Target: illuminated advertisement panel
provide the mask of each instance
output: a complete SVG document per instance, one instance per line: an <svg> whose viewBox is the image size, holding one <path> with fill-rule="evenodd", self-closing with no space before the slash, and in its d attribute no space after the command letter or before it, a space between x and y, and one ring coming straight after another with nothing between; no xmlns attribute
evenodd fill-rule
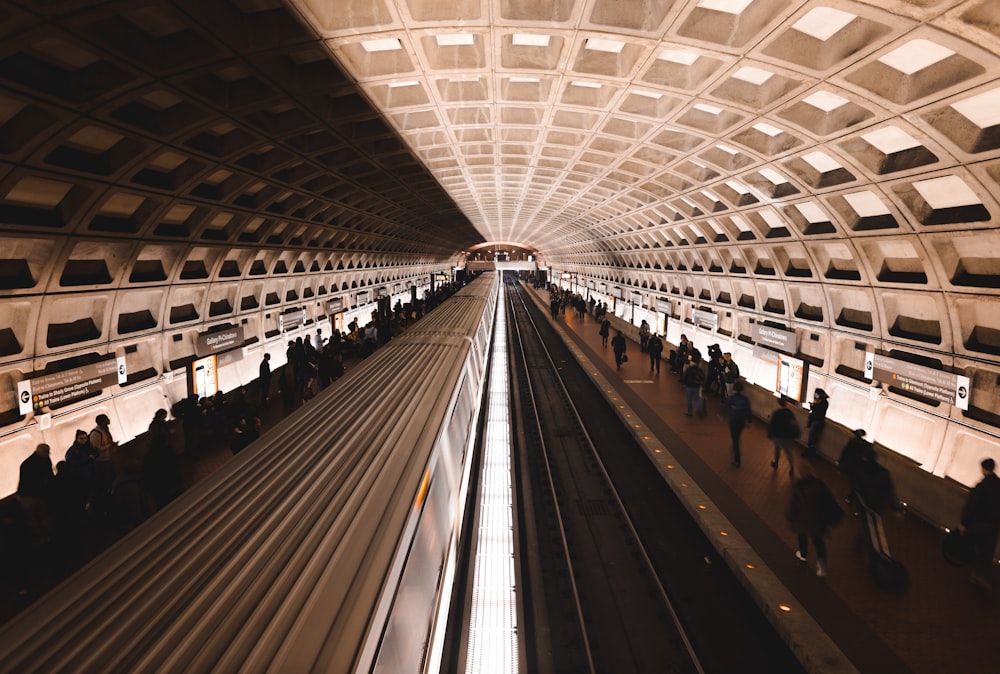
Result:
<svg viewBox="0 0 1000 674"><path fill-rule="evenodd" d="M777 359L777 377L775 391L780 394L798 402L802 402L808 375L808 364L799 359L776 353Z"/></svg>

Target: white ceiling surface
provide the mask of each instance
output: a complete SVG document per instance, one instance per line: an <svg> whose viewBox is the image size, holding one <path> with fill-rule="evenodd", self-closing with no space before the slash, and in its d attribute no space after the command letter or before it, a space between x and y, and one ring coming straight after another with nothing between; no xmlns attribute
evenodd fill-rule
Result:
<svg viewBox="0 0 1000 674"><path fill-rule="evenodd" d="M1000 3L995 0L874 0L870 2L762 0L292 0L344 68L441 183L487 241L511 241L538 248L556 260L571 261L589 252L638 250L705 240L710 244L764 237L785 226L794 238L832 239L866 232L880 217L896 221L891 234L910 234L927 226L989 227L989 218L967 213L974 206L996 213L993 158L1000 143Z"/></svg>

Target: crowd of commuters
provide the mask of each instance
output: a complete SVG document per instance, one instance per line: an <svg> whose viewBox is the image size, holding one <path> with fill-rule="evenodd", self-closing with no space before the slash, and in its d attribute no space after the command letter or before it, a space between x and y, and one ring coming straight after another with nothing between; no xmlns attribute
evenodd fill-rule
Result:
<svg viewBox="0 0 1000 674"><path fill-rule="evenodd" d="M781 395L767 418L767 434L773 445L772 469L777 470L784 456L792 483L786 518L797 538L795 556L803 563L809 559L810 545L815 554L817 576L827 575L826 539L831 528L842 520L843 511L827 485L818 477L811 462L818 456L831 399L823 388L814 389L803 434L789 398ZM738 364L717 345L710 346L707 359L686 335L681 333L678 345L668 353L669 372L677 375L685 393L685 416L707 416L706 397L717 396L721 401L720 414L730 430L732 466L738 469L742 464L741 435L755 418L751 403L745 392ZM837 465L847 482L846 502L859 523L856 540L859 547L867 547L872 556L885 552L877 548L882 519L886 513L904 514L890 472L879 463L876 450L865 438L865 430L857 429L844 447ZM961 527L973 556L971 579L979 588L990 589L993 556L1000 533L1000 483L992 458L982 461L983 478L970 492L961 517ZM622 331L613 329L605 304L553 286L549 286L551 314L556 320L567 306L576 309L582 321L589 313L597 324L603 347L607 348L610 334L616 369L621 370L627 351L627 342ZM639 350L649 355L649 373L659 374L662 354L666 347L662 337L651 330L648 322L642 319L638 331Z"/></svg>
<svg viewBox="0 0 1000 674"><path fill-rule="evenodd" d="M385 315L363 327L353 320L345 333L334 330L328 339L319 326L310 335L287 342L286 366L272 373L270 353L262 355L256 383L208 396L190 395L166 409L153 410L147 432L121 448L113 436L109 416L97 414L92 430L76 429L73 443L63 451L41 442L21 464L17 492L0 500L0 579L4 611L16 610L32 600L39 591L69 573L179 496L186 485L184 464L193 464L220 447L228 447L233 455L248 448L260 436L265 419L280 420L283 410L269 410L275 397L281 398L285 414L300 406L344 374L344 361L365 358L460 287L446 283L413 305L398 303Z"/></svg>

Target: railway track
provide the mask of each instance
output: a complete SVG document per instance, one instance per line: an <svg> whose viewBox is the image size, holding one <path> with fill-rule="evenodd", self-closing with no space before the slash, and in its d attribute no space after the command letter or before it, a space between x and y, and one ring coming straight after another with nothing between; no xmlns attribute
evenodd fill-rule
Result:
<svg viewBox="0 0 1000 674"><path fill-rule="evenodd" d="M526 623L520 630L530 672L721 672L743 671L802 672L801 667L644 456L537 308L517 285L506 285L510 311L511 387L515 420L517 499L522 598Z"/></svg>

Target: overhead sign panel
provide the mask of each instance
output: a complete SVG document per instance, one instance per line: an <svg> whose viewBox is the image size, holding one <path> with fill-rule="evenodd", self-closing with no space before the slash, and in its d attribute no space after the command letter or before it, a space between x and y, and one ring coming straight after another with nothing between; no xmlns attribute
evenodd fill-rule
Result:
<svg viewBox="0 0 1000 674"><path fill-rule="evenodd" d="M968 409L970 390L970 381L968 377L950 373L867 351L866 356L865 373L866 378L887 383L897 388L934 400L954 405L964 410Z"/></svg>
<svg viewBox="0 0 1000 674"><path fill-rule="evenodd" d="M797 353L797 337L795 332L773 327L763 325L755 323L752 330L752 338L756 345L791 354Z"/></svg>
<svg viewBox="0 0 1000 674"><path fill-rule="evenodd" d="M303 308L302 310L297 310L279 315L279 328L283 331L287 332L298 328L304 324L306 319L306 312Z"/></svg>
<svg viewBox="0 0 1000 674"><path fill-rule="evenodd" d="M671 300L657 297L655 300L655 305L656 311L669 315L672 314L672 305Z"/></svg>
<svg viewBox="0 0 1000 674"><path fill-rule="evenodd" d="M19 413L24 414L49 406L71 402L88 396L114 384L124 384L128 381L124 356L113 360L107 360L18 382L18 393Z"/></svg>
<svg viewBox="0 0 1000 674"><path fill-rule="evenodd" d="M211 354L229 350L241 346L244 341L244 331L242 326L235 326L222 331L210 333L202 333L198 334L195 342L195 353L199 358L207 356Z"/></svg>
<svg viewBox="0 0 1000 674"><path fill-rule="evenodd" d="M709 329L714 331L718 326L718 315L714 312L695 309L692 313L692 319L695 325L700 327Z"/></svg>

